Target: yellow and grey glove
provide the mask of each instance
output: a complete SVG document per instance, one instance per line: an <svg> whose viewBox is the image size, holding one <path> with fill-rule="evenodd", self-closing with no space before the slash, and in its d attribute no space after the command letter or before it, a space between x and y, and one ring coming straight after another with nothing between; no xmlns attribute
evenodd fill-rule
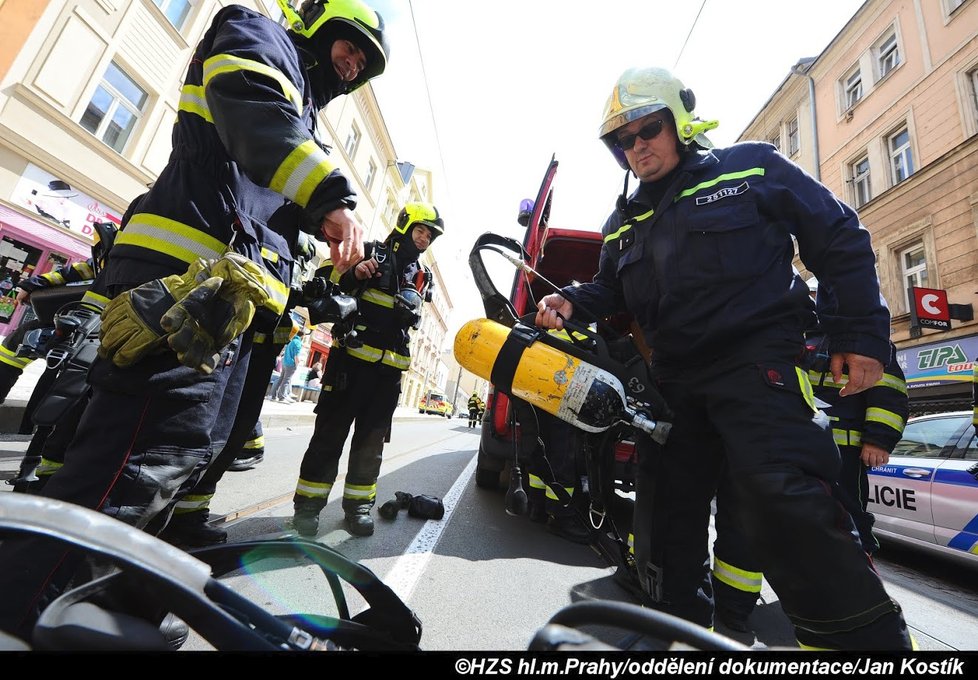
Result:
<svg viewBox="0 0 978 680"><path fill-rule="evenodd" d="M170 348L174 350L182 364L206 374L211 373L220 359L220 353L250 325L257 307L265 304L270 297L265 285L266 272L261 266L236 253L228 253L210 265L210 277L167 310L160 320L161 327L169 333L166 340Z"/></svg>
<svg viewBox="0 0 978 680"><path fill-rule="evenodd" d="M103 311L100 336L99 357L110 359L118 366L128 368L147 355L163 352L167 347L165 338L167 331L159 324L163 314L209 277L209 263L198 258L183 275L173 275L151 281L123 293L108 302Z"/></svg>

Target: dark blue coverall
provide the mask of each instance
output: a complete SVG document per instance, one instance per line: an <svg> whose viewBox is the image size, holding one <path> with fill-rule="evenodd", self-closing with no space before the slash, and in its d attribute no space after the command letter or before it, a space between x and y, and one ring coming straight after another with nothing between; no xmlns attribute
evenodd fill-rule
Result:
<svg viewBox="0 0 978 680"><path fill-rule="evenodd" d="M653 377L676 419L663 450L650 452L651 440L641 438L640 462L655 477L653 541L636 541L636 557L645 590L660 608L709 628L713 623L713 599L709 573L708 528L710 507L724 462L744 497L745 528L800 642L819 647L856 649L909 648L909 638L899 605L892 600L852 531L846 510L829 492L841 466L827 417L815 408L809 377L794 365L815 312L805 283L791 265L796 237L802 262L825 284L842 293L836 312L821 319L833 352L853 352L887 362L890 356L888 309L880 296L869 235L853 211L767 143L744 143L710 152L689 151L674 171L658 182L641 185L605 225L599 270L592 283L563 289L564 296L601 316L628 310L635 316L653 353Z"/></svg>
<svg viewBox="0 0 978 680"><path fill-rule="evenodd" d="M872 532L875 517L867 509L869 487L868 469L861 461L862 445L866 441L891 453L901 437L910 410L904 374L897 361L895 347L891 347L891 359L884 367L883 377L873 388L843 398L838 393L848 379L848 368L844 367L842 382L836 383L826 364L828 357L818 351L825 336L813 333L806 341L808 357L820 357L814 362L800 362L808 373L815 397L829 406L823 407L830 420L833 437L841 456L840 474L834 492L850 513L864 551L871 556L880 548ZM753 609L762 585L763 572L755 554L745 536L742 519L738 517L738 500L725 478L718 489L715 525L717 536L714 546L714 563L712 576L718 614L722 620L745 621Z"/></svg>
<svg viewBox="0 0 978 680"><path fill-rule="evenodd" d="M182 274L196 257L217 258L230 248L265 266L269 305L255 314L255 330L273 330L284 309L290 282L292 251L302 218L317 226L327 212L356 205L354 191L313 137L317 109L305 61L284 28L255 11L233 4L219 11L196 49L184 80L169 162L116 241L103 274L107 298L169 274ZM89 374L94 393L60 471L49 481L42 494L102 511L142 528L168 505L184 483L204 471L212 456L224 446L237 409L252 346L249 332L224 351L224 359L209 376L181 365L171 351L146 357L130 368L119 368L109 361L97 360ZM42 539L6 540L0 550L4 569L0 581L0 628L24 636L49 595L45 586L65 583L64 549Z"/></svg>

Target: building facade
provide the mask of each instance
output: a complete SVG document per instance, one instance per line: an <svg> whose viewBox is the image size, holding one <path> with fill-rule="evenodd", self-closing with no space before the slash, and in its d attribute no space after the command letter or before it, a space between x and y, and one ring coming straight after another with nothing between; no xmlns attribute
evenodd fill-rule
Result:
<svg viewBox="0 0 978 680"><path fill-rule="evenodd" d="M952 320L950 330L912 329L910 287L945 290L950 303L974 307L978 301L978 74L978 0L868 0L817 58L800 60L739 139L779 141L779 148L855 209L872 236L882 290L891 311L891 335L907 378L914 413L970 407L972 363L978 356L978 320ZM804 264L795 261L805 277Z"/></svg>
<svg viewBox="0 0 978 680"><path fill-rule="evenodd" d="M223 3L215 0L0 0L0 21L4 39L0 49L0 335L8 334L28 310L17 309L10 291L20 279L90 256L93 221L119 221L130 201L145 191L167 162L171 147L171 127L176 117L182 79L194 47ZM355 215L370 239L386 237L402 204L408 200L432 200L432 174L398 160L372 87L368 84L352 94L334 100L318 117L318 134L332 150L332 159L350 178L360 198ZM242 0L240 4L262 11L278 21L282 17L274 0ZM437 317L446 318L452 303L441 286ZM308 357L320 356L328 339L328 328L314 336L320 345ZM429 340L436 347L444 341L444 328L435 322L429 330L442 335ZM437 251L426 257L433 263Z"/></svg>

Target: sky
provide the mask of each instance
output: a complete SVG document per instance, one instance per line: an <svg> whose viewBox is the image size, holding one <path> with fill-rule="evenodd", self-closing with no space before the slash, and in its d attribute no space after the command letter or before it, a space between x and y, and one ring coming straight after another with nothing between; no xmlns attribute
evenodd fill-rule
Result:
<svg viewBox="0 0 978 680"><path fill-rule="evenodd" d="M554 227L600 230L622 188L624 174L597 136L603 108L620 73L634 66L660 66L671 70L696 96L696 114L705 119L719 119L720 127L708 134L717 147L732 144L768 100L799 59L818 56L862 5L864 0L599 0L497 0L485 4L458 0L366 0L384 16L392 47L387 71L372 83L399 159L434 171L434 201L446 220L446 235L433 246L455 309L445 346L449 348L461 323L485 315L467 266L468 253L477 235L491 231L522 240L523 229L515 222L521 198L534 198L552 155L558 159L550 223ZM489 252L485 259L500 290L507 293L514 269Z"/></svg>

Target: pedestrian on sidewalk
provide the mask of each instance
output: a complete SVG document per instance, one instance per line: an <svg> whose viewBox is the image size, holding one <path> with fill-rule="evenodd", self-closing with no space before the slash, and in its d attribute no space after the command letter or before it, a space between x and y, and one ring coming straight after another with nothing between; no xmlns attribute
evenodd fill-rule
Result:
<svg viewBox="0 0 978 680"><path fill-rule="evenodd" d="M292 335L289 342L282 351L282 370L273 388L272 399L290 404L295 402L291 390L291 381L297 367L298 357L301 351L302 345L299 325L294 323Z"/></svg>

